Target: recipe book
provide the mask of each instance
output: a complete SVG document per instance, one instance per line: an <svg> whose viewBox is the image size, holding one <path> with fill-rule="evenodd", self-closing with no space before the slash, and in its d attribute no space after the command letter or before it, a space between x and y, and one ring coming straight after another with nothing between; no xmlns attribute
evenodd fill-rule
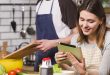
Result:
<svg viewBox="0 0 110 75"><path fill-rule="evenodd" d="M58 50L64 52L71 52L80 63L82 59L83 57L82 52L80 47L76 47L76 46L63 43L60 43L58 46Z"/></svg>
<svg viewBox="0 0 110 75"><path fill-rule="evenodd" d="M38 45L34 43L31 43L27 45L9 54L3 57L3 59L18 59L23 58L23 57L31 54L36 51L37 51L37 49L35 50L36 49L32 49Z"/></svg>

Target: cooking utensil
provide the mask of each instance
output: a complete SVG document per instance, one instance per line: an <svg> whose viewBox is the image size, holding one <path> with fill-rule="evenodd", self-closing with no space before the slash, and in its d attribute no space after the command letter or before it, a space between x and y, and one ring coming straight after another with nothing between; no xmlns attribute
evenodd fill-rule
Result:
<svg viewBox="0 0 110 75"><path fill-rule="evenodd" d="M16 32L16 22L14 20L15 15L14 17L15 12L15 8L12 9L13 15L13 21L11 21L11 25L14 32Z"/></svg>
<svg viewBox="0 0 110 75"><path fill-rule="evenodd" d="M32 9L30 5L29 16L29 23L30 21L29 25L26 30L29 35L35 35L35 31L31 25L32 12Z"/></svg>
<svg viewBox="0 0 110 75"><path fill-rule="evenodd" d="M22 42L22 43L17 46L19 47L16 47L14 51L15 51L28 44L30 43L26 42Z"/></svg>
<svg viewBox="0 0 110 75"><path fill-rule="evenodd" d="M30 44L27 42L22 42L19 46L18 44L18 49L22 48L24 46Z"/></svg>
<svg viewBox="0 0 110 75"><path fill-rule="evenodd" d="M24 7L22 7L22 28L20 34L23 39L27 38L26 37L26 31L24 29Z"/></svg>

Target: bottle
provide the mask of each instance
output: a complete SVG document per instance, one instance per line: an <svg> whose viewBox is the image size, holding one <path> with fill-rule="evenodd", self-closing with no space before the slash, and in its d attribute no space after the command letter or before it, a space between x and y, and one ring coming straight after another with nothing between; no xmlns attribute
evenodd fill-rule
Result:
<svg viewBox="0 0 110 75"><path fill-rule="evenodd" d="M40 75L53 75L53 67L51 63L51 59L49 57L47 58L43 58L42 60L42 64L40 68Z"/></svg>

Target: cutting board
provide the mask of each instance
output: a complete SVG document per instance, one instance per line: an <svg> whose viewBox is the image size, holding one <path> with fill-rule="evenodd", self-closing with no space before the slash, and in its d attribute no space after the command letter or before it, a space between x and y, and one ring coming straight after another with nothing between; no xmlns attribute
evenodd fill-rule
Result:
<svg viewBox="0 0 110 75"><path fill-rule="evenodd" d="M38 50L36 49L37 50L33 49L36 45L37 47L37 44L33 43L31 43L27 45L9 54L3 57L3 59L18 59L23 58L23 57L31 54L36 51Z"/></svg>

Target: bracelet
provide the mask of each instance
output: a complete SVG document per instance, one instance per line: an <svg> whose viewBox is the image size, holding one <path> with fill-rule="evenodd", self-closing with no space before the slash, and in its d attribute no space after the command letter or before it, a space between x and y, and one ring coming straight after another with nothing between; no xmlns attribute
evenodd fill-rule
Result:
<svg viewBox="0 0 110 75"><path fill-rule="evenodd" d="M56 43L59 45L61 42L58 40L56 40Z"/></svg>

